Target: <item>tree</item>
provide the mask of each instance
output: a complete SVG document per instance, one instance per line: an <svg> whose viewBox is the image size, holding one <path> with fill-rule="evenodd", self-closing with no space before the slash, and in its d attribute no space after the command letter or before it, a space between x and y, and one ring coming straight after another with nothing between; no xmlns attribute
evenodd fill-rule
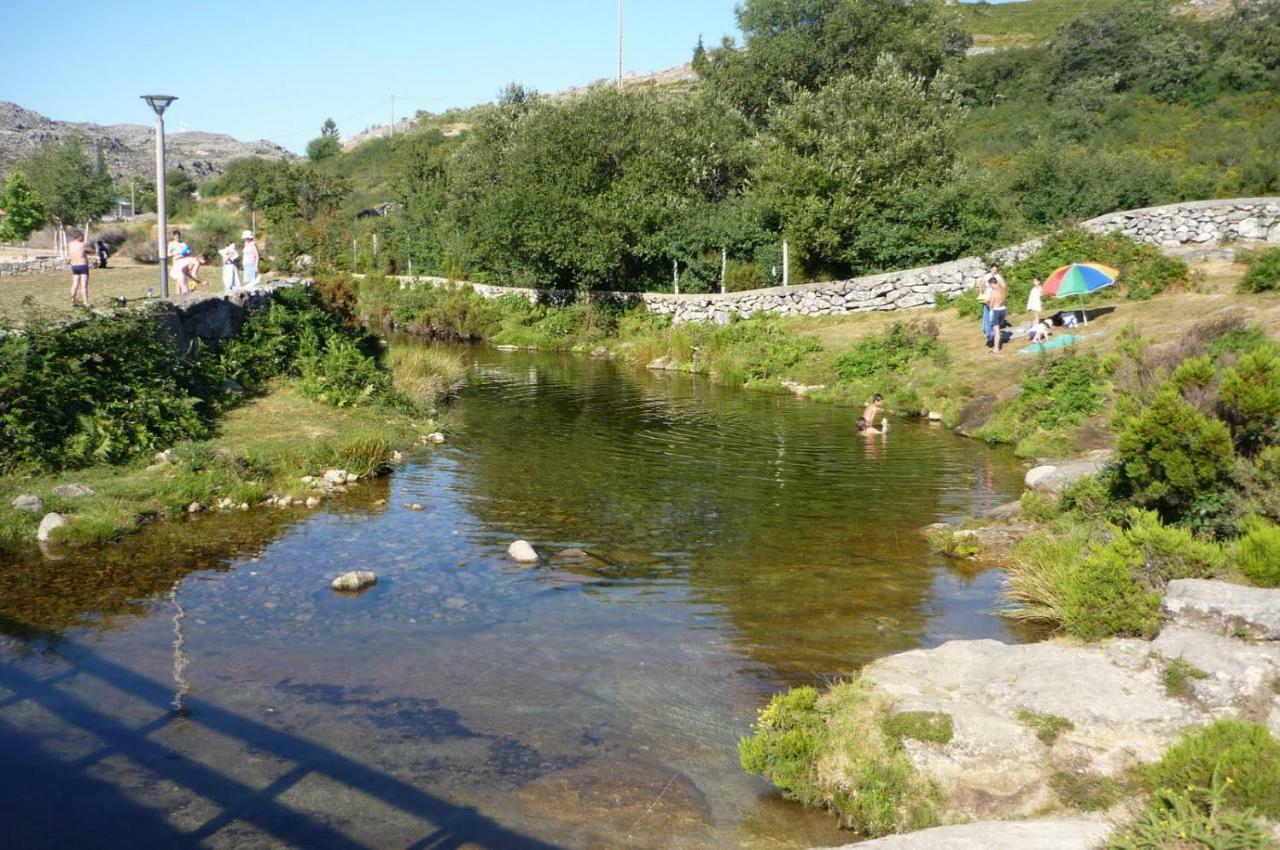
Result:
<svg viewBox="0 0 1280 850"><path fill-rule="evenodd" d="M868 77L849 74L817 92L799 92L792 103L779 108L772 117L752 192L792 242L793 256L806 273L859 274L895 265L901 259L895 246L912 244L929 222L918 220L920 206L955 178L956 134L961 108L939 85L929 86L885 56Z"/></svg>
<svg viewBox="0 0 1280 850"><path fill-rule="evenodd" d="M64 140L47 143L29 159L24 168L37 195L42 199L49 218L58 226L92 223L114 208L114 195L111 180L100 157L96 165L88 162L83 137L71 136Z"/></svg>
<svg viewBox="0 0 1280 850"><path fill-rule="evenodd" d="M955 11L946 9L943 0L748 0L737 8L737 21L745 41L741 49L727 38L716 49L695 48L694 68L714 93L760 124L773 106L787 102L795 91L813 91L844 75L870 73L881 55L891 54L907 72L931 79L949 56L962 56L970 42Z"/></svg>
<svg viewBox="0 0 1280 850"><path fill-rule="evenodd" d="M307 156L311 162L316 163L336 155L341 152L341 144L337 125L331 118L327 118L324 122L321 129L321 135L310 142L307 147Z"/></svg>
<svg viewBox="0 0 1280 850"><path fill-rule="evenodd" d="M6 182L3 193L0 197L0 209L5 213L0 221L0 241L24 241L45 222L45 212L43 203L27 181L23 171L15 169Z"/></svg>

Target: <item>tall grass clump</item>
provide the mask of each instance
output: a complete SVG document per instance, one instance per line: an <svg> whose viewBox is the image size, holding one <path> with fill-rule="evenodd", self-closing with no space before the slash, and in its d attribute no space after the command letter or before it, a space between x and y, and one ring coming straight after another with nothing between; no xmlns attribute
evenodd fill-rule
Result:
<svg viewBox="0 0 1280 850"><path fill-rule="evenodd" d="M870 836L921 829L938 823L940 800L937 790L913 769L903 747L901 731L890 719L888 703L863 681L838 682L822 695L808 685L775 695L760 713L752 734L739 742L740 763L747 772L765 776L780 788L784 796L809 806L827 808L838 816L842 825ZM938 739L943 728L950 726L950 718L930 718L926 738Z"/></svg>
<svg viewBox="0 0 1280 850"><path fill-rule="evenodd" d="M1254 516L1247 519L1243 526L1244 535L1237 541L1236 558L1240 570L1253 582L1264 587L1280 587L1280 526L1259 517Z"/></svg>
<svg viewBox="0 0 1280 850"><path fill-rule="evenodd" d="M423 345L395 344L390 348L388 357L392 386L399 395L414 402L430 404L457 392L466 381L466 367L461 357L455 353L441 348Z"/></svg>

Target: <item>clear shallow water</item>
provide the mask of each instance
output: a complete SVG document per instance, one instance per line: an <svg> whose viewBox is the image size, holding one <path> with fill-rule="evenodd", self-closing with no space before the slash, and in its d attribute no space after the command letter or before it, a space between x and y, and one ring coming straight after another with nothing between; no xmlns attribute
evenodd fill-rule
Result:
<svg viewBox="0 0 1280 850"><path fill-rule="evenodd" d="M473 381L457 407L465 430L448 443L319 511L267 510L165 525L91 556L0 566L0 812L14 846L261 847L804 847L848 842L828 818L781 801L737 766L735 745L770 692L789 684L825 681L884 654L959 637L1017 638L991 611L1000 575L960 572L926 549L917 528L1005 502L1018 491L1022 471L1008 457L926 426L903 425L885 438L855 435L855 411L715 388L702 380L643 374L579 358L473 350ZM379 584L357 598L328 591L332 576L355 567L377 571ZM534 569L511 564L504 549L517 536L531 540L545 559Z"/></svg>

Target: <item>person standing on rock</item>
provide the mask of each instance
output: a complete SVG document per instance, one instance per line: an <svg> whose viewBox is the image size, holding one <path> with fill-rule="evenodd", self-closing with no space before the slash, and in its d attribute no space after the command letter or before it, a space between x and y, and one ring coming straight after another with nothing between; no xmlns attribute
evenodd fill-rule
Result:
<svg viewBox="0 0 1280 850"><path fill-rule="evenodd" d="M255 285L258 278L259 252L253 232L249 229L242 232L243 246L242 253L243 275L243 286L248 287Z"/></svg>
<svg viewBox="0 0 1280 850"><path fill-rule="evenodd" d="M82 297L83 305L87 308L91 307L89 292L89 264L88 255L91 249L87 242L83 231L76 228L73 232L73 237L68 246L68 253L72 277L71 298L71 307L76 307L78 293Z"/></svg>

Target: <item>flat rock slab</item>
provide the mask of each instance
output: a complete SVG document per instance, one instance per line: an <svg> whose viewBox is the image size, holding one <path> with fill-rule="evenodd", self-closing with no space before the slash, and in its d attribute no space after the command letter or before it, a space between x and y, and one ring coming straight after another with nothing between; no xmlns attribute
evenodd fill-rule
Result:
<svg viewBox="0 0 1280 850"><path fill-rule="evenodd" d="M1006 822L990 821L934 828L904 835L896 835L861 843L848 845L840 850L1032 850L1089 850L1099 846L1111 830L1110 824L1091 821L1069 820Z"/></svg>
<svg viewBox="0 0 1280 850"><path fill-rule="evenodd" d="M1024 483L1027 488L1038 492L1061 493L1067 486L1088 475L1098 474L1113 458L1113 451L1106 449L1091 451L1080 458L1055 462L1034 467L1025 474Z"/></svg>
<svg viewBox="0 0 1280 850"><path fill-rule="evenodd" d="M1258 588L1200 579L1183 579L1169 582L1164 600L1164 611L1174 624L1207 630L1230 637L1247 637L1257 640L1280 641L1280 589Z"/></svg>

